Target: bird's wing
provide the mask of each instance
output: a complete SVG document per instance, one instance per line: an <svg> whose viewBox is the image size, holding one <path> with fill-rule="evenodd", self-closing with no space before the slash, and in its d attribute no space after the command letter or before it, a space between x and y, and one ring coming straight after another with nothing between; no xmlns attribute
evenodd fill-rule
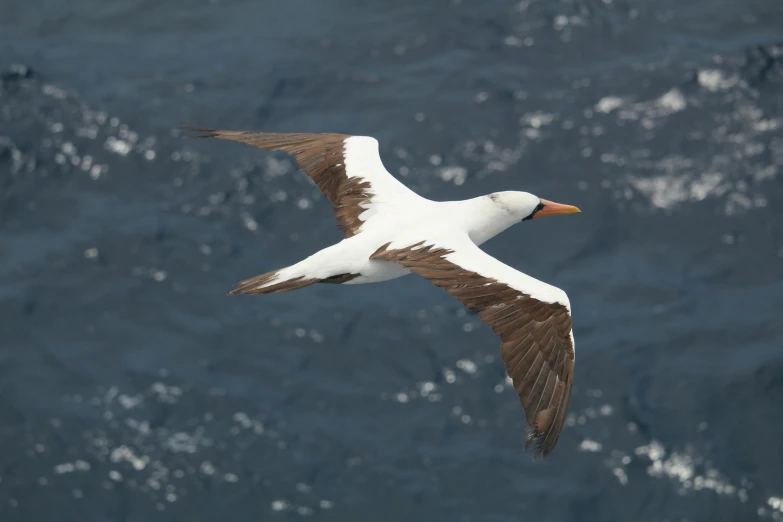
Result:
<svg viewBox="0 0 783 522"><path fill-rule="evenodd" d="M500 336L502 360L518 394L529 425L527 447L535 442L535 457L542 453L545 458L556 445L564 425L570 401L575 356L569 300L563 291L526 275L504 264L483 251L466 237L459 237L419 241L397 241L384 245L371 258L397 262L448 292L472 310Z"/></svg>
<svg viewBox="0 0 783 522"><path fill-rule="evenodd" d="M302 170L315 182L319 189L330 201L339 227L347 238L358 234L362 225L376 211L389 202L404 206L406 201L422 199L391 175L383 166L379 153L378 141L372 137L325 133L274 133L243 131L229 131L186 127L185 130L197 132L190 137L224 139L245 143L266 150L282 150L292 155Z"/></svg>

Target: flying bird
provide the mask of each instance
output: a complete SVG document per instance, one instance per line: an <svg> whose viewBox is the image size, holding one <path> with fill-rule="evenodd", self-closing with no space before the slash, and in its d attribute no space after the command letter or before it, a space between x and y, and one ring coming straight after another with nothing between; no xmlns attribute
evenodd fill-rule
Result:
<svg viewBox="0 0 783 522"><path fill-rule="evenodd" d="M478 246L516 223L553 215L580 212L576 207L547 201L527 192L505 191L461 201L436 202L419 196L391 175L383 166L376 138L329 133L275 133L188 128L195 137L237 141L269 151L284 151L293 156L300 167L329 200L344 239L291 266L264 273L239 282L230 294L263 294L292 291L318 283L345 284L374 283L393 279L414 272L449 293L474 312L500 336L502 361L518 395L529 425L525 449L534 444L534 459L541 454L546 458L558 442L570 402L575 357L570 304L564 291L513 269L484 252Z"/></svg>

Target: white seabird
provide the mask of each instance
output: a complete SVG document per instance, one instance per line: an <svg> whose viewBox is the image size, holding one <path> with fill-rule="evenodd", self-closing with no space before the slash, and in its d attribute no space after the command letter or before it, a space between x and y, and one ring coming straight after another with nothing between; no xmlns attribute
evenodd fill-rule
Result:
<svg viewBox="0 0 783 522"><path fill-rule="evenodd" d="M435 202L417 195L392 176L383 166L376 138L338 134L272 133L186 128L197 133L191 137L226 139L245 143L266 150L281 150L290 154L330 202L345 239L289 267L271 271L239 282L230 294L261 294L290 291L317 283L358 284L390 280L412 272L422 276L480 314L480 318L500 336L502 360L522 404L529 426L525 448L535 442L535 456L548 456L560 438L570 400L575 358L569 299L563 291L513 269L481 250L478 246L518 222L551 215L579 212L578 208L541 199L529 193L513 191L495 193L463 201Z"/></svg>

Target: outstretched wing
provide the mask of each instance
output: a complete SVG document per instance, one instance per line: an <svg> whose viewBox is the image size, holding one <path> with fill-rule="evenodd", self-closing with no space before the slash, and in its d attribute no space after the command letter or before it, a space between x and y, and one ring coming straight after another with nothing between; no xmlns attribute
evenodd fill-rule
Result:
<svg viewBox="0 0 783 522"><path fill-rule="evenodd" d="M245 143L266 150L282 150L292 155L302 170L315 182L319 189L330 201L339 227L346 238L358 234L362 225L372 214L372 209L379 209L393 200L396 205L405 205L405 200L422 199L393 177L383 166L379 153L378 141L371 137L324 133L273 133L242 131L229 131L186 127L185 130L197 132L190 137L224 139Z"/></svg>
<svg viewBox="0 0 783 522"><path fill-rule="evenodd" d="M556 445L564 425L570 401L575 357L569 300L563 291L526 275L502 263L483 251L465 236L443 240L421 241L414 244L395 242L383 246L371 257L398 263L427 279L459 300L472 310L500 336L502 359L523 407L529 425L527 447L535 442L535 457L542 453L545 458Z"/></svg>

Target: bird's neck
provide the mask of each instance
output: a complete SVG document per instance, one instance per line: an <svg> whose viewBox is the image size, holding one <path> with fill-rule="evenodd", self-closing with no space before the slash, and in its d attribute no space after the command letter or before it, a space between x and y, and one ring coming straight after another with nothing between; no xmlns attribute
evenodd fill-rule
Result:
<svg viewBox="0 0 783 522"><path fill-rule="evenodd" d="M450 214L461 223L463 228L468 232L470 238L476 245L480 245L520 221L520 220L494 201L488 196L483 196L467 200L444 203L450 206Z"/></svg>

